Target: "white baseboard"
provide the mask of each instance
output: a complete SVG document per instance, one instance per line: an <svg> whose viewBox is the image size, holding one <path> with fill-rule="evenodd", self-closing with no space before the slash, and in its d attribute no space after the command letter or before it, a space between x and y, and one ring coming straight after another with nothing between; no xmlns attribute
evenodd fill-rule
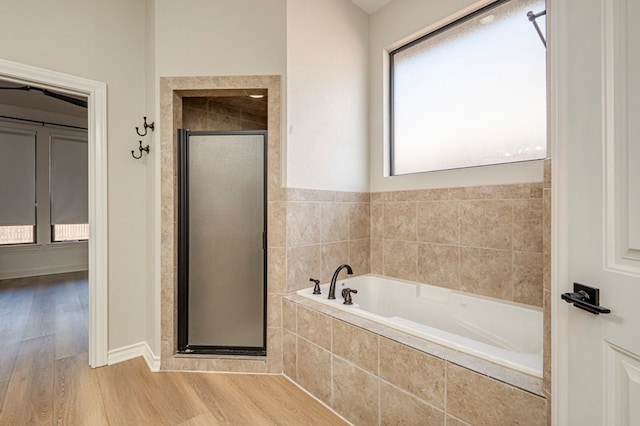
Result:
<svg viewBox="0 0 640 426"><path fill-rule="evenodd" d="M40 267L18 270L0 271L0 280L18 278L47 275L82 271L86 271L89 267L86 263L81 265L70 265L58 266Z"/></svg>
<svg viewBox="0 0 640 426"><path fill-rule="evenodd" d="M116 364L122 362L142 356L151 371L156 372L160 370L160 357L155 355L146 341L145 341L108 351L108 365Z"/></svg>

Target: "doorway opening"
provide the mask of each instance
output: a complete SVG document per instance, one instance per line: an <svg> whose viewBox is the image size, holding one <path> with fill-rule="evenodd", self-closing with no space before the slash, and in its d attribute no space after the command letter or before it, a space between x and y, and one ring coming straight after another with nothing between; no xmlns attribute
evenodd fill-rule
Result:
<svg viewBox="0 0 640 426"><path fill-rule="evenodd" d="M266 270L267 150L268 94L266 89L214 90L201 97L182 97L182 129L178 130L178 283L178 352L262 356L266 355L267 316Z"/></svg>
<svg viewBox="0 0 640 426"><path fill-rule="evenodd" d="M60 102L70 103L74 99L80 102L86 99L88 192L87 199L87 214L89 227L88 252L87 256L88 270L88 358L91 368L107 364L108 343L107 338L107 285L108 281L107 264L108 243L107 238L107 161L106 118L106 84L70 75L0 59L0 79L17 87L29 87L42 94L49 93L46 97L55 100L68 99Z"/></svg>
<svg viewBox="0 0 640 426"><path fill-rule="evenodd" d="M162 206L161 267L162 304L161 309L162 344L161 369L270 373L282 372L282 325L280 320L281 298L286 291L284 245L285 226L283 202L286 198L286 192L281 183L282 176L281 159L281 76L225 76L160 78L160 115L165 118L160 122L161 136L161 202ZM217 130L226 131L243 129L224 127L218 128L208 127L208 115L215 114L220 100L226 97L237 97L244 98L243 102L255 100L262 103L266 119L260 127L249 130L267 129L267 152L266 171L268 231L267 252L267 277L266 356L229 356L214 354L192 356L178 351L178 305L177 301L178 263L178 225L176 220L178 213L177 129L186 129L197 131ZM240 118L237 108L231 108L237 111L233 114L229 111L219 118L226 123L233 123ZM197 120L191 121L189 115L190 111ZM245 111L244 118L249 116Z"/></svg>
<svg viewBox="0 0 640 426"><path fill-rule="evenodd" d="M184 353L205 353L235 355L266 355L267 292L266 281L266 159L267 131L193 131L180 129L178 135L179 168L178 249L178 351Z"/></svg>

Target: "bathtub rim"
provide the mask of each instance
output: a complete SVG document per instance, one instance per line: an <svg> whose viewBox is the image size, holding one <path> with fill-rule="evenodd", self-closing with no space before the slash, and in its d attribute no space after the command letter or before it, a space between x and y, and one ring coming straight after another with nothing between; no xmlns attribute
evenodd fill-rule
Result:
<svg viewBox="0 0 640 426"><path fill-rule="evenodd" d="M386 279L412 285L424 285L436 288L436 289L469 296L480 299L490 301L506 304L539 312L543 315L543 308L539 306L531 305L509 300L502 299L495 297L488 296L445 287L441 287L436 285L414 281L373 273L367 273L340 278L336 281L336 285L340 284L344 281L352 280L357 278L370 277ZM300 294L314 288L313 286L309 286L295 291L295 294ZM320 284L321 287L330 284L328 281ZM340 296L336 295L336 299Z"/></svg>
<svg viewBox="0 0 640 426"><path fill-rule="evenodd" d="M336 296L336 301L329 301L317 295L312 295L312 287L307 287L296 292L297 294L321 304L325 304L350 313L354 315L363 317L369 320L414 336L469 355L539 378L543 378L543 358L544 342L542 338L539 352L529 353L521 353L512 351L452 333L445 330L438 330L456 337L453 341L442 337L434 336L424 336L424 333L375 313L364 310L359 310L349 306L343 306L337 301L341 298ZM542 316L542 309L523 304L442 287L375 274L364 274L356 276L352 276L337 280L336 285L347 284L357 279L376 278L408 285L415 287L420 285L430 287L437 292L451 293L488 301L494 303L510 306L535 312ZM321 285L327 294L328 282ZM514 358L508 358L510 354L514 354ZM468 340L471 344L465 344Z"/></svg>
<svg viewBox="0 0 640 426"><path fill-rule="evenodd" d="M299 293L304 292L307 288L283 297L284 299L297 305L301 305L364 329L378 335L398 342L425 353L498 380L539 396L544 396L542 390L543 384L541 375L534 375L491 360L438 343L389 325L371 319L366 316L351 312L347 309L329 304ZM463 294L467 294L484 299L524 307L541 313L541 308L524 304L443 288L446 290ZM425 284L376 274L365 274L355 277L349 277L348 279L366 276L388 279L414 285ZM338 282L346 281L347 278L338 280Z"/></svg>
<svg viewBox="0 0 640 426"><path fill-rule="evenodd" d="M375 322L369 319L300 295L294 293L283 296L283 303L291 303L296 306L311 309L334 319L339 320L360 328L384 338L392 340L419 351L502 382L522 390L544 398L542 378L536 377L513 369L430 341L380 323ZM284 328L296 334L297 330Z"/></svg>

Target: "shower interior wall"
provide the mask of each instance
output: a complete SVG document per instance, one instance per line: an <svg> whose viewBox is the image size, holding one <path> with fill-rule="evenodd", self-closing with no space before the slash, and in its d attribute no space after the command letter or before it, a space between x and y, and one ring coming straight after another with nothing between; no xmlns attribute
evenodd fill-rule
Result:
<svg viewBox="0 0 640 426"><path fill-rule="evenodd" d="M254 130L267 130L267 109L268 99L265 93L259 93L263 98L251 98L245 94L234 96L228 96L229 91L225 91L226 96L196 97L183 98L183 125L185 129L196 131L231 131Z"/></svg>

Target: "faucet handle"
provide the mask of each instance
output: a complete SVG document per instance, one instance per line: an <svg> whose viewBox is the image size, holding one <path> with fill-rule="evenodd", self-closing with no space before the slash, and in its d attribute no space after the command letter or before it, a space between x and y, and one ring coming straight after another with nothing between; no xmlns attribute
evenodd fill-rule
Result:
<svg viewBox="0 0 640 426"><path fill-rule="evenodd" d="M315 283L313 293L315 295L321 294L320 285L319 286L320 280L312 278L310 278L309 281Z"/></svg>
<svg viewBox="0 0 640 426"><path fill-rule="evenodd" d="M353 303L351 295L351 293L353 293L357 294L358 292L357 290L348 288L344 288L342 291L342 295L344 299L344 300L343 304L348 305L352 305Z"/></svg>

